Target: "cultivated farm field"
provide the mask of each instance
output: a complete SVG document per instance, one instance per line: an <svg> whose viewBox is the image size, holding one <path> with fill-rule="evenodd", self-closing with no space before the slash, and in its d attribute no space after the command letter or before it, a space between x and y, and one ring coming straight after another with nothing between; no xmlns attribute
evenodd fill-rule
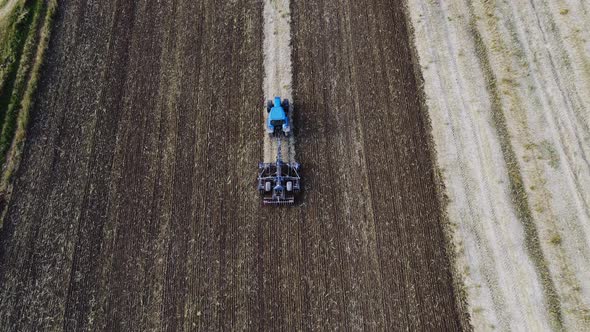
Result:
<svg viewBox="0 0 590 332"><path fill-rule="evenodd" d="M264 158L263 105L265 94L265 6L277 5L277 1L186 1L164 2L122 1L98 2L60 2L19 169L14 176L14 190L7 206L0 246L0 326L7 330L270 330L315 329L456 330L469 328L467 312L455 289L446 244L425 110L415 69L404 4L378 0L363 4L355 1L294 1L280 13L290 23L292 76L297 159L303 166L304 192L300 205L278 209L263 207L254 186L257 163Z"/></svg>
<svg viewBox="0 0 590 332"><path fill-rule="evenodd" d="M580 0L492 1L372 0L121 1L0 0L0 331L89 330L123 331L172 330L279 330L584 331L590 328L590 37L588 5ZM292 206L264 206L256 182L273 183L271 202L295 181L270 163L279 160L301 164L302 192ZM266 101L276 96L290 100L290 107L275 107L269 124ZM293 133L266 133L290 121Z"/></svg>

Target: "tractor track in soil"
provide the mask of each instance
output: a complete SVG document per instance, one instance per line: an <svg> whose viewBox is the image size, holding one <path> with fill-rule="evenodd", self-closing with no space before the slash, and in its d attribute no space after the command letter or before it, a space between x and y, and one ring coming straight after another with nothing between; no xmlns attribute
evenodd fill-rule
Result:
<svg viewBox="0 0 590 332"><path fill-rule="evenodd" d="M291 4L295 116L298 161L303 165L304 192L301 204L290 208L262 208L254 183L257 162L262 159L261 110L263 71L262 1L180 1L170 4L120 0L102 4L86 1L61 3L39 90L38 102L31 112L31 126L3 228L0 250L0 328L10 330L76 329L136 330L161 329L235 330L336 329L457 329L466 325L456 303L445 246L424 117L421 111L403 7L378 0L365 5L350 1L299 1Z"/></svg>

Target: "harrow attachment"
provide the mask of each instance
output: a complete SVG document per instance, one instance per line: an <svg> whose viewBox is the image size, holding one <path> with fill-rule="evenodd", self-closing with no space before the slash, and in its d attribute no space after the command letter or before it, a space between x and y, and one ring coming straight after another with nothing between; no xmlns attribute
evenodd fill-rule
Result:
<svg viewBox="0 0 590 332"><path fill-rule="evenodd" d="M295 203L295 196L300 190L300 180L299 171L300 167L299 163L294 162L288 163L284 163L280 159L273 163L259 163L258 185L258 189L262 196L264 204L279 205L289 205Z"/></svg>

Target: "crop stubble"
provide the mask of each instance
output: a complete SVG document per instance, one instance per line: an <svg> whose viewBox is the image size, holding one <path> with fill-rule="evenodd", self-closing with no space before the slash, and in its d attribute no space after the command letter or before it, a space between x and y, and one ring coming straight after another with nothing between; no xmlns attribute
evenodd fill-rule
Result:
<svg viewBox="0 0 590 332"><path fill-rule="evenodd" d="M202 329L357 328L386 327L398 329L459 328L459 315L456 309L423 120L419 104L402 8L379 1L364 5L353 2L309 1L292 4L293 62L298 158L304 166L305 192L301 205L286 209L262 208L254 188L255 165L262 157L262 137L260 132L262 89L262 2L181 1L171 5L124 1L97 3L61 3L37 103L31 114L31 126L2 235L0 285L0 325L7 328L36 329L64 326L73 329Z"/></svg>

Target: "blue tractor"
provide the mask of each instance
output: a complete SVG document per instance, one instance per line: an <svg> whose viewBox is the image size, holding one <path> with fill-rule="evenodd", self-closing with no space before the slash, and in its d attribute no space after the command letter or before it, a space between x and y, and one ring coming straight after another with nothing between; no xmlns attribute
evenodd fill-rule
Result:
<svg viewBox="0 0 590 332"><path fill-rule="evenodd" d="M266 125L267 129L267 133L275 137L281 134L281 132L286 136L288 136L291 130L289 122L289 115L288 113L290 109L288 99L283 99L282 103L280 97L275 97L274 102L270 100L267 103L267 107L268 117Z"/></svg>

